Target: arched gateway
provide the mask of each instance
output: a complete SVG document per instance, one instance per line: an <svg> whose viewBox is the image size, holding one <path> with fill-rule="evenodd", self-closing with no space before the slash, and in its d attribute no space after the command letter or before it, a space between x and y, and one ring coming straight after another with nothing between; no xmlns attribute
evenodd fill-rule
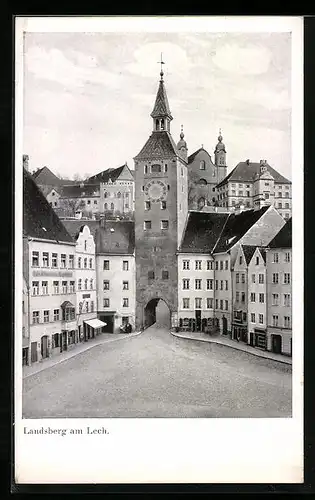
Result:
<svg viewBox="0 0 315 500"><path fill-rule="evenodd" d="M171 328L171 311L166 301L160 298L153 298L148 302L144 308L143 323L143 327L146 328L154 324L158 327Z"/></svg>

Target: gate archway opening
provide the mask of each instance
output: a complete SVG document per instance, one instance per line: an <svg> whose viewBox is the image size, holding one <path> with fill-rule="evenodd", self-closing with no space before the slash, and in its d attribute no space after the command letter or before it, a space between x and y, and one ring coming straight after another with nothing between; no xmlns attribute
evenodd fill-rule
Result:
<svg viewBox="0 0 315 500"><path fill-rule="evenodd" d="M152 325L155 324L156 327L163 328L171 328L171 311L168 305L163 299L159 298L155 298L150 300L147 304L144 309L144 327L147 328Z"/></svg>

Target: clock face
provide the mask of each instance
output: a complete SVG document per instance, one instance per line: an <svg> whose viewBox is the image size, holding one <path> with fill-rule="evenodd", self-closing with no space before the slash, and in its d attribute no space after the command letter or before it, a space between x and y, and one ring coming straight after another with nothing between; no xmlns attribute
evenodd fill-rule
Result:
<svg viewBox="0 0 315 500"><path fill-rule="evenodd" d="M165 185L162 181L158 180L153 180L149 182L145 185L144 193L149 197L149 199L153 202L157 202L161 201L166 198L167 189Z"/></svg>

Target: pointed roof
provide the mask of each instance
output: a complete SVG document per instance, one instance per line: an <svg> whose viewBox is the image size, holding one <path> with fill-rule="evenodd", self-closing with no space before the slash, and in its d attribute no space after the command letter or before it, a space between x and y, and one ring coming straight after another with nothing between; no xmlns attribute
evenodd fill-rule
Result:
<svg viewBox="0 0 315 500"><path fill-rule="evenodd" d="M174 156L179 156L179 152L174 141L172 137L168 131L158 132L154 131L149 138L137 156L134 157L134 159L153 159L174 158Z"/></svg>
<svg viewBox="0 0 315 500"><path fill-rule="evenodd" d="M46 166L43 166L45 167L39 169L34 173L32 177L37 182L35 183L45 185L56 186L60 185L64 182L59 178Z"/></svg>
<svg viewBox="0 0 315 500"><path fill-rule="evenodd" d="M101 172L90 177L87 181L88 183L93 182L98 183L102 182L103 183L107 183L110 178L112 182L115 182L120 176L125 168L127 168L130 172L130 170L127 164L125 164L117 168L109 168Z"/></svg>
<svg viewBox="0 0 315 500"><path fill-rule="evenodd" d="M161 78L157 94L154 107L150 117L154 118L166 116L171 120L173 119L169 106L168 100L164 83L164 82L161 76Z"/></svg>
<svg viewBox="0 0 315 500"><path fill-rule="evenodd" d="M234 181L239 182L254 182L256 175L260 173L260 168L261 164L258 162L244 162L240 162L217 186L217 188L220 187L229 181L232 182ZM291 184L291 181L287 179L279 173L268 164L265 164L269 173L274 177L274 182L277 183Z"/></svg>
<svg viewBox="0 0 315 500"><path fill-rule="evenodd" d="M268 247L273 248L292 248L292 218L290 218L277 234L271 241L268 246Z"/></svg>
<svg viewBox="0 0 315 500"><path fill-rule="evenodd" d="M180 252L189 253L211 253L217 242L223 229L229 215L230 214L224 213L194 212L189 212L188 220L186 228L180 249Z"/></svg>
<svg viewBox="0 0 315 500"><path fill-rule="evenodd" d="M115 221L103 220L95 232L95 236L94 236L96 247L96 254L107 255L128 255L133 254L135 245L135 225L133 221Z"/></svg>
<svg viewBox="0 0 315 500"><path fill-rule="evenodd" d="M23 235L28 237L49 240L56 242L65 242L74 243L73 239L64 226L57 215L48 202L30 174L24 169L23 174Z"/></svg>
<svg viewBox="0 0 315 500"><path fill-rule="evenodd" d="M254 254L256 247L257 246L245 245L241 245L243 252L247 265L248 265L251 259Z"/></svg>
<svg viewBox="0 0 315 500"><path fill-rule="evenodd" d="M208 153L209 152L202 147L200 148L189 156L188 159L188 163L192 163L196 156L201 152L205 152L209 157L211 164L214 165L213 161L212 163L211 155Z"/></svg>

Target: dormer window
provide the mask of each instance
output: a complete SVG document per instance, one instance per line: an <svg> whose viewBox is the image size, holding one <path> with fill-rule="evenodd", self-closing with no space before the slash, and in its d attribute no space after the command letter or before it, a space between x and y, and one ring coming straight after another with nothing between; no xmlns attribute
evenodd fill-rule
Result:
<svg viewBox="0 0 315 500"><path fill-rule="evenodd" d="M165 126L164 122L164 118L162 118L161 121L161 130L164 130Z"/></svg>

